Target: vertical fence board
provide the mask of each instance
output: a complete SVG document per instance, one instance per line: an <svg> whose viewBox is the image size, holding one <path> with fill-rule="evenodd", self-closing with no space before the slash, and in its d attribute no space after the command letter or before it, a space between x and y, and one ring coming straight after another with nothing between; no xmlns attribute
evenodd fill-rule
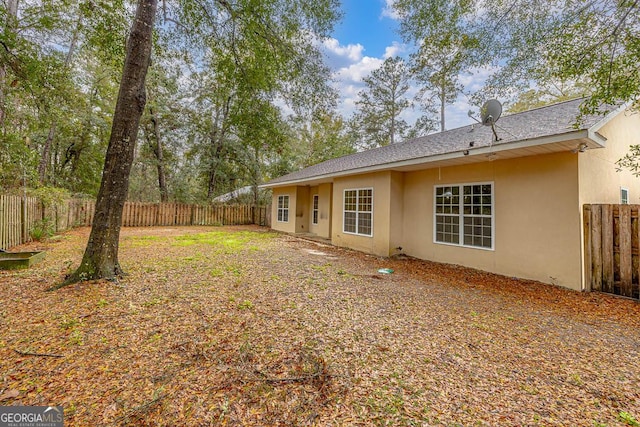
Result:
<svg viewBox="0 0 640 427"><path fill-rule="evenodd" d="M614 292L614 248L613 207L612 205L603 205L602 210L602 291L611 293Z"/></svg>
<svg viewBox="0 0 640 427"><path fill-rule="evenodd" d="M638 299L640 298L640 205L585 205L583 209L585 272L585 280L591 284L591 290L607 292Z"/></svg>
<svg viewBox="0 0 640 427"><path fill-rule="evenodd" d="M593 264L593 274L592 289L598 291L602 291L602 206L596 205L591 207L591 253L593 257L592 266Z"/></svg>
<svg viewBox="0 0 640 427"><path fill-rule="evenodd" d="M124 227L129 226L131 222L130 218L131 212L131 205L129 202L125 202L123 210L123 221L122 223Z"/></svg>
<svg viewBox="0 0 640 427"><path fill-rule="evenodd" d="M591 239L591 217L592 213L590 205L584 205L583 210L583 221L584 243L584 257L585 275L584 282L587 291L591 291L593 287L592 279L593 263Z"/></svg>
<svg viewBox="0 0 640 427"><path fill-rule="evenodd" d="M635 266L636 266L635 271L636 280L635 285L635 290L638 298L640 298L640 207L636 205L633 207L632 216L635 216L635 226L633 229L634 235L632 241L632 249L634 253L636 259Z"/></svg>
<svg viewBox="0 0 640 427"><path fill-rule="evenodd" d="M6 243L5 230L6 221L3 221L6 216L5 196L1 195L0 196L0 218L4 219L0 224L0 249L4 249L8 247Z"/></svg>
<svg viewBox="0 0 640 427"><path fill-rule="evenodd" d="M628 205L621 205L619 208L619 227L618 231L619 235L620 278L620 291L622 295L631 297L633 293L632 278L632 259L631 236L631 207Z"/></svg>
<svg viewBox="0 0 640 427"><path fill-rule="evenodd" d="M592 214L591 243L592 248L591 252L593 258L592 262L593 268L592 278L593 276L592 289L598 291L602 291L602 210L600 205L594 205L591 210Z"/></svg>
<svg viewBox="0 0 640 427"><path fill-rule="evenodd" d="M17 232L16 209L16 197L10 197L10 225L9 234L11 247L20 243L17 237Z"/></svg>
<svg viewBox="0 0 640 427"><path fill-rule="evenodd" d="M12 214L11 197L7 196L4 201L5 211L6 222L4 235L5 244L7 247L12 246L11 227L12 229Z"/></svg>
<svg viewBox="0 0 640 427"><path fill-rule="evenodd" d="M91 225L95 214L95 202L91 200L72 199L46 206L38 199L31 197L0 195L0 249L6 249L29 241L34 225L41 220L49 220L55 231L59 232L74 227ZM152 203L126 202L123 207L122 222L123 227L162 226L181 226L198 225L202 226L254 224L269 225L268 215L269 209L261 206L239 205L193 205L178 203Z"/></svg>
<svg viewBox="0 0 640 427"><path fill-rule="evenodd" d="M8 218L7 211L7 205L6 196L0 196L0 217L4 219L1 225L0 223L0 248L8 248L8 240L7 236L8 224L6 218Z"/></svg>

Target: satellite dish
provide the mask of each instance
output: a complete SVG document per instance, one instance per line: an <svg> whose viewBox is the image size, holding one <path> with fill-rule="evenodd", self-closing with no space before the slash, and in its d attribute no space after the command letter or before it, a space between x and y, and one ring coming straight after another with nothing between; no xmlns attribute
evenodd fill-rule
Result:
<svg viewBox="0 0 640 427"><path fill-rule="evenodd" d="M495 99L490 99L484 103L480 111L482 124L486 126L493 126L497 121L500 117L502 112L502 106L500 102Z"/></svg>

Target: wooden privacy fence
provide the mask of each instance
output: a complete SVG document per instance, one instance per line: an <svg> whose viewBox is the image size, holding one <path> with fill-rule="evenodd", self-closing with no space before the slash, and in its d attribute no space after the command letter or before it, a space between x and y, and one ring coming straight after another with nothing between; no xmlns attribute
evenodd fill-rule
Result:
<svg viewBox="0 0 640 427"><path fill-rule="evenodd" d="M197 225L242 225L247 224L270 225L269 217L270 209L264 206L240 205L197 205L174 203L148 203L126 202L123 211L123 226L163 226L180 225L184 226Z"/></svg>
<svg viewBox="0 0 640 427"><path fill-rule="evenodd" d="M230 225L256 224L264 226L271 226L271 206L231 205L197 205L174 203L148 203L126 202L123 211L123 226L157 226ZM0 196L0 249L4 249L30 241L30 234L37 220L46 221L55 233L74 227L91 225L95 212L95 201L72 199L45 207L36 198L15 196Z"/></svg>
<svg viewBox="0 0 640 427"><path fill-rule="evenodd" d="M20 244L29 240L29 232L36 221L42 218L42 206L36 198L29 197L25 198L17 196L0 195L0 249L6 248Z"/></svg>
<svg viewBox="0 0 640 427"><path fill-rule="evenodd" d="M31 240L31 232L39 221L42 228L48 228L54 232L60 232L76 226L90 224L93 216L94 202L84 200L72 199L46 206L41 201L34 197L0 195L0 249L4 249L24 243Z"/></svg>
<svg viewBox="0 0 640 427"><path fill-rule="evenodd" d="M593 204L583 206L586 283L595 291L600 291L638 299L640 295L640 205Z"/></svg>

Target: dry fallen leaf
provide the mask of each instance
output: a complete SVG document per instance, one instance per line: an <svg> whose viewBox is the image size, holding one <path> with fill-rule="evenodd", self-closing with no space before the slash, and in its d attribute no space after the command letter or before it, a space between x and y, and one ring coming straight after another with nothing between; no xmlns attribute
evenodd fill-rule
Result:
<svg viewBox="0 0 640 427"><path fill-rule="evenodd" d="M18 397L20 394L21 393L17 390L13 389L14 390L9 390L0 395L0 401L4 400Z"/></svg>
<svg viewBox="0 0 640 427"><path fill-rule="evenodd" d="M75 229L49 245L45 261L27 270L0 272L0 327L0 390L19 391L20 405L61 404L65 409L65 426L106 425L248 425L371 426L412 425L445 426L621 426L640 418L639 369L640 303L600 294L581 293L456 266L411 259L385 259L341 248L318 244L253 227L220 227L122 228L119 260L128 275L115 282L86 282L53 292L43 291L68 273L68 261L79 264L90 229ZM18 355L13 347L36 354L65 354L63 358ZM376 274L383 267L395 270L391 275ZM37 249L33 243L20 250Z"/></svg>

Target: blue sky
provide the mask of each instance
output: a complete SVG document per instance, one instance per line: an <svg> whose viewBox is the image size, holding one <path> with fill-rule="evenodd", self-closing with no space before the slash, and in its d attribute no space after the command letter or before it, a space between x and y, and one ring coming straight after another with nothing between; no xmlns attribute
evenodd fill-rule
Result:
<svg viewBox="0 0 640 427"><path fill-rule="evenodd" d="M365 48L365 53L371 56L382 57L385 52L385 48L394 41L400 42L400 38L396 31L398 27L397 21L388 16L389 14L384 12L385 2L381 0L342 0L342 6L344 17L341 23L336 26L333 36L343 44L362 44Z"/></svg>
<svg viewBox="0 0 640 427"><path fill-rule="evenodd" d="M341 96L339 110L346 118L354 112L354 104L358 97L358 92L363 89L362 78L379 67L386 57L398 55L406 58L410 52L397 32L399 25L390 6L393 0L341 0L344 14L343 20L337 25L330 39L324 41L323 48L327 58L327 62L333 71L337 89ZM466 115L471 108L467 102L465 95L460 95L455 103L446 109L447 130L474 122ZM460 76L461 82L465 87L465 91L472 92L480 88L489 70L473 70ZM403 117L411 124L421 115L420 111L406 111ZM411 97L418 89L413 86L408 93Z"/></svg>

